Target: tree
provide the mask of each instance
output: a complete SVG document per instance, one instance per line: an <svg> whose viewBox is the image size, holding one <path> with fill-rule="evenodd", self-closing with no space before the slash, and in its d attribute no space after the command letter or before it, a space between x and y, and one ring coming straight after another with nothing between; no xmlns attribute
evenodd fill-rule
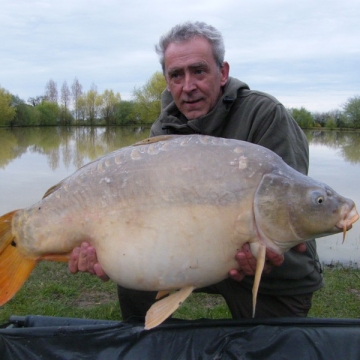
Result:
<svg viewBox="0 0 360 360"><path fill-rule="evenodd" d="M95 84L92 84L91 89L84 95L86 112L87 120L89 121L90 125L94 125L95 121L99 115L100 109L102 102L101 96L98 93L97 88Z"/></svg>
<svg viewBox="0 0 360 360"><path fill-rule="evenodd" d="M121 97L119 93L114 94L113 90L105 90L103 94L101 95L102 103L101 109L100 111L101 115L105 121L106 125L108 126L115 123L115 116L116 108L117 104L121 101Z"/></svg>
<svg viewBox="0 0 360 360"><path fill-rule="evenodd" d="M91 89L87 92L86 97L86 102L88 121L89 119L90 124L94 124L95 118L97 117L97 113L96 100L98 96L97 88L95 84L92 84Z"/></svg>
<svg viewBox="0 0 360 360"><path fill-rule="evenodd" d="M36 123L35 116L33 116L36 112L35 107L31 106L27 104L21 99L17 96L12 96L12 106L16 109L16 113L14 118L12 122L12 125L16 126L20 126L37 125Z"/></svg>
<svg viewBox="0 0 360 360"><path fill-rule="evenodd" d="M57 85L55 81L51 79L50 79L46 85L45 88L45 96L47 101L49 102L58 103L58 94Z"/></svg>
<svg viewBox="0 0 360 360"><path fill-rule="evenodd" d="M70 100L70 94L71 96L70 90L68 86L66 81L65 80L61 88L61 104L67 109L69 108Z"/></svg>
<svg viewBox="0 0 360 360"><path fill-rule="evenodd" d="M161 95L166 87L166 82L164 77L161 72L155 72L148 82L140 89L134 89L134 110L135 112L134 117L139 118L141 122L149 123L153 123L156 118L160 115L161 109Z"/></svg>
<svg viewBox="0 0 360 360"><path fill-rule="evenodd" d="M36 109L38 110L40 114L39 119L39 125L57 125L58 123L59 115L60 111L59 107L56 103L48 101L43 101L41 104L37 105Z"/></svg>
<svg viewBox="0 0 360 360"><path fill-rule="evenodd" d="M345 120L349 125L354 127L355 128L360 128L360 96L355 96L353 97L348 99L346 103L343 105Z"/></svg>
<svg viewBox="0 0 360 360"><path fill-rule="evenodd" d="M306 128L313 127L314 125L314 119L311 113L303 107L299 108L301 109L297 109L295 108L289 109L289 111L292 116L301 128Z"/></svg>
<svg viewBox="0 0 360 360"><path fill-rule="evenodd" d="M324 113L316 112L314 112L313 115L315 126L322 127L324 127L326 122L324 115Z"/></svg>
<svg viewBox="0 0 360 360"><path fill-rule="evenodd" d="M81 121L84 123L86 119L86 113L87 115L86 106L86 99L84 95L80 95L77 99L76 101L77 105L77 122Z"/></svg>
<svg viewBox="0 0 360 360"><path fill-rule="evenodd" d="M11 106L12 100L12 96L9 92L4 89L0 87L0 126L4 126L11 125L16 113L15 107Z"/></svg>
<svg viewBox="0 0 360 360"><path fill-rule="evenodd" d="M117 125L127 125L136 123L136 119L134 119L134 102L132 101L121 101L116 105L115 114L115 121Z"/></svg>
<svg viewBox="0 0 360 360"><path fill-rule="evenodd" d="M37 108L29 105L23 102L16 105L16 115L13 121L14 125L17 126L36 126L40 124L40 113Z"/></svg>
<svg viewBox="0 0 360 360"><path fill-rule="evenodd" d="M79 82L77 78L75 77L74 81L71 87L71 91L73 102L74 107L75 121L78 121L79 117L79 102L78 104L79 99L82 95L82 86Z"/></svg>
<svg viewBox="0 0 360 360"><path fill-rule="evenodd" d="M333 129L337 127L339 128L344 127L346 125L343 120L343 116L340 110L337 109L325 112L316 112L312 114L316 126L318 126L325 127Z"/></svg>
<svg viewBox="0 0 360 360"><path fill-rule="evenodd" d="M60 118L60 122L63 124L70 125L72 121L72 116L69 110L70 98L71 93L70 92L69 88L66 81L65 80L61 88L61 105Z"/></svg>
<svg viewBox="0 0 360 360"><path fill-rule="evenodd" d="M27 107L29 107L34 108L24 103L23 103L20 102L15 105L16 110L16 114L13 120L13 125L16 126L26 126L27 124L28 118Z"/></svg>
<svg viewBox="0 0 360 360"><path fill-rule="evenodd" d="M27 101L30 105L34 106L34 107L44 101L45 101L45 96L37 96L35 97L29 97Z"/></svg>

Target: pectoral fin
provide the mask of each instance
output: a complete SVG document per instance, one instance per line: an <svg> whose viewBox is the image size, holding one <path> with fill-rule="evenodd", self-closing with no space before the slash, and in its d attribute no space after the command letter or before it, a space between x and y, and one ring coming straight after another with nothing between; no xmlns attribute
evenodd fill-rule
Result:
<svg viewBox="0 0 360 360"><path fill-rule="evenodd" d="M185 301L187 297L191 294L195 287L193 286L189 286L182 288L178 291L165 298L158 301L154 304L151 307L148 311L146 315L145 322L145 329L148 330L160 324L166 319Z"/></svg>
<svg viewBox="0 0 360 360"><path fill-rule="evenodd" d="M258 243L253 243L251 244L250 245L251 251L257 261L256 266L254 282L252 290L253 311L252 315L253 319L255 317L256 303L258 290L261 278L265 263L266 250L266 246L262 245Z"/></svg>

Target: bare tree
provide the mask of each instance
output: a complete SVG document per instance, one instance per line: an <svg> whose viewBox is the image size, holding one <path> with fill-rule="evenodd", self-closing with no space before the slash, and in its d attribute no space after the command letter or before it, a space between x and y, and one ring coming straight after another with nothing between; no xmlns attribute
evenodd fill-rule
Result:
<svg viewBox="0 0 360 360"><path fill-rule="evenodd" d="M79 114L80 108L79 100L82 95L82 86L79 82L77 78L75 77L74 81L71 87L71 90L74 107L75 118L76 122L79 118Z"/></svg>
<svg viewBox="0 0 360 360"><path fill-rule="evenodd" d="M61 92L60 96L61 104L60 118L60 122L65 125L70 125L73 119L70 111L69 110L71 95L69 88L66 81L65 80L61 88Z"/></svg>
<svg viewBox="0 0 360 360"><path fill-rule="evenodd" d="M47 100L47 101L57 103L58 101L58 94L57 85L55 81L51 79L50 79L46 85L45 88L45 96Z"/></svg>
<svg viewBox="0 0 360 360"><path fill-rule="evenodd" d="M67 111L68 110L70 102L70 91L66 81L65 80L61 88L61 103L64 107Z"/></svg>

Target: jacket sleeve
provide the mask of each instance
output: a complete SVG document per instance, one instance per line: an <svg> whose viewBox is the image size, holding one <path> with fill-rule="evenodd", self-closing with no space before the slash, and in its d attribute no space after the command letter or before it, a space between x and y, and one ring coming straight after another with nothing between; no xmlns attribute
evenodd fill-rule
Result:
<svg viewBox="0 0 360 360"><path fill-rule="evenodd" d="M281 103L269 100L264 102L257 111L257 115L254 119L252 126L251 142L261 145L275 152L289 165L298 171L304 174L308 174L309 160L309 149L307 140L305 135L296 122Z"/></svg>

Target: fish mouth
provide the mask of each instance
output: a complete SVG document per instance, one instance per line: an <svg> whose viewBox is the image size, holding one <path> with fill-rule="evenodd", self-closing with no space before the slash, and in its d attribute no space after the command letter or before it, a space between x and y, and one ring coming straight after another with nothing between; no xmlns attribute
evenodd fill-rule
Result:
<svg viewBox="0 0 360 360"><path fill-rule="evenodd" d="M338 222L335 226L341 231L343 232L343 242L345 241L346 233L346 232L352 228L352 224L356 222L359 218L359 215L357 211L355 206L353 206L351 210L347 213L345 217Z"/></svg>

